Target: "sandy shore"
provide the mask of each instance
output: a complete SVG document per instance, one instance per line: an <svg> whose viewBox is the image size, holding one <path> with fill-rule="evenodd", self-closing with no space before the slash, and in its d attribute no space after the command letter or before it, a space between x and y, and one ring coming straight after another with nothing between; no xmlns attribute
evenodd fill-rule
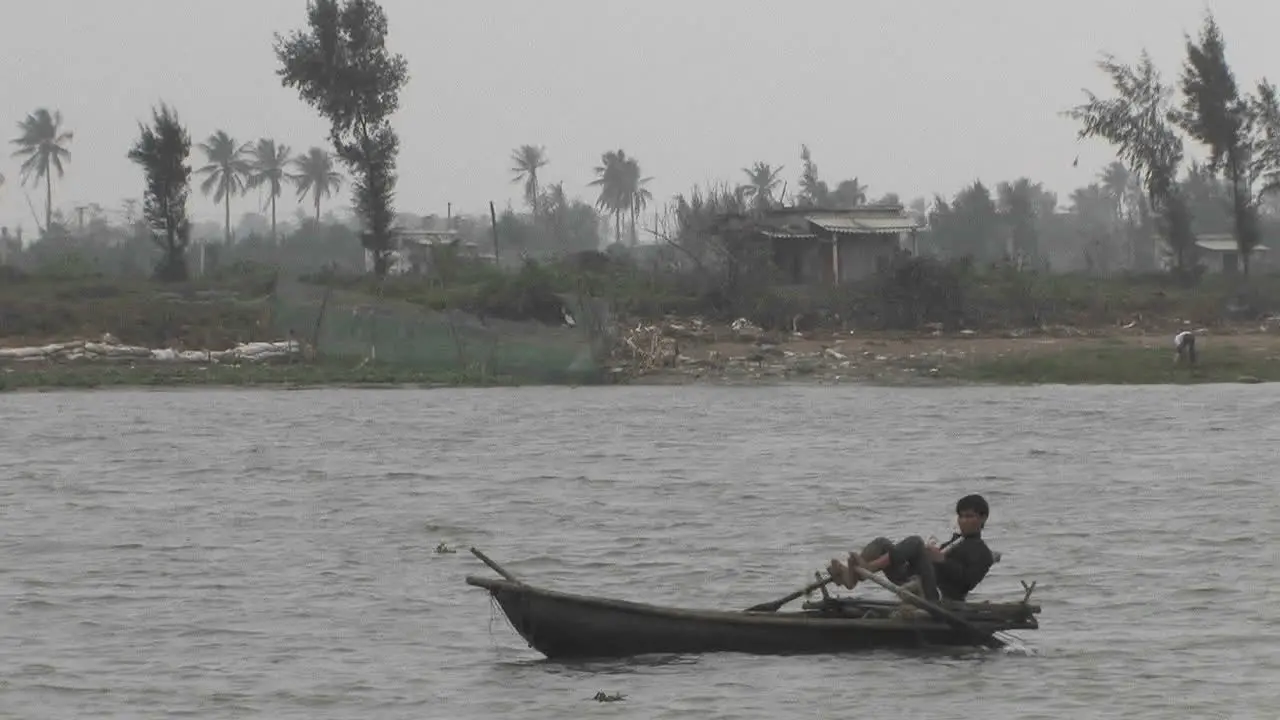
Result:
<svg viewBox="0 0 1280 720"><path fill-rule="evenodd" d="M1089 352L1128 352L1147 361L1174 364L1173 328L1110 327L1104 328L1049 328L999 332L923 333L862 332L763 334L750 330L736 334L732 328L689 327L687 323L675 323L676 327L650 326L644 331L632 333L633 343L641 349L629 358L634 382L648 384L711 383L716 384L835 383L869 383L899 385L955 384L964 380L976 368L993 362L1058 360L1065 362ZM1253 363L1280 364L1280 324L1257 324L1192 329L1198 333L1197 350L1202 364L1226 353Z"/></svg>

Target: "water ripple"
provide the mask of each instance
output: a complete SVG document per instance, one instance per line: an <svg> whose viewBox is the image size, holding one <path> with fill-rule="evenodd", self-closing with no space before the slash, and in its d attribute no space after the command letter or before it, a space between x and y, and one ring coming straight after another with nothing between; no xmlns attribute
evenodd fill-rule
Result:
<svg viewBox="0 0 1280 720"><path fill-rule="evenodd" d="M932 717L1047 718L1271 717L1280 655L1270 633L1280 621L1272 540L1280 529L1269 430L1280 396L1268 386L1249 387L965 389L961 390L645 388L400 392L128 392L7 395L0 402L0 590L0 706L15 717L404 718L577 717L596 712L635 718L766 718L845 715L871 697L875 714ZM462 583L463 575L490 573L464 550L474 544L521 577L568 591L695 607L745 607L805 584L825 562L879 535L948 535L954 498L978 490L993 502L989 541L1004 554L977 597L1018 597L1020 580L1037 580L1043 628L1018 634L1026 648L1009 652L887 653L823 658L659 657L602 663L550 663L526 647L485 594ZM597 691L622 692L626 701L600 707L591 698Z"/></svg>

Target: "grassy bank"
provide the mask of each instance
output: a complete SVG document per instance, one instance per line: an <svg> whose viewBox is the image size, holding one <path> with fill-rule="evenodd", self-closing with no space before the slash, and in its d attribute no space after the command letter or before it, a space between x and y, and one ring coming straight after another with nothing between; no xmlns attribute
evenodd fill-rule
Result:
<svg viewBox="0 0 1280 720"><path fill-rule="evenodd" d="M329 387L478 387L511 386L523 384L522 378L370 364L358 367L333 363L319 363L199 366L169 363L147 363L132 366L100 363L40 363L0 367L0 391L145 387L265 387L288 388ZM563 383L591 382L592 378L566 378Z"/></svg>
<svg viewBox="0 0 1280 720"><path fill-rule="evenodd" d="M1037 384L1109 384L1126 385L1267 382L1280 381L1280 358L1275 347L1255 347L1226 343L1202 351L1195 366L1174 364L1172 350L1166 346L1150 347L1117 341L1072 343L1053 351L1013 352L1002 356L982 357L946 364L939 368L938 377L958 381L1010 385Z"/></svg>
<svg viewBox="0 0 1280 720"><path fill-rule="evenodd" d="M564 337L545 337L563 322L559 293L584 292L607 300L622 329L664 324L689 326L696 316L717 329L703 338L660 333L644 341L678 341L681 364L693 358L701 367L674 370L693 377L719 375L726 358L738 358L746 382L763 368L778 377L822 375L874 382L886 375L988 383L1185 383L1280 379L1271 332L1249 341L1225 342L1225 336L1242 329L1255 333L1280 306L1280 275L1238 279L1209 276L1190 286L1162 276L1111 278L1042 274L914 260L856 284L834 287L726 286L714 276L664 271L616 258L590 254L501 272L489 266L458 265L445 274L388 278L315 276L306 287L353 291L351 307L315 311L328 320L342 318L355 330L347 335L318 333L319 323L305 312L289 313L289 291L272 268L244 265L189 283L164 285L138 279L14 276L0 279L0 346L36 345L113 335L122 342L156 348L223 349L242 342L283 339L289 329L316 345L317 362L288 365L222 365L39 363L0 365L0 388L163 386L347 386L565 384L609 383L614 376L559 376L557 368L572 365ZM519 341L503 347L460 335L427 332L384 311L463 310L485 321L521 321ZM1196 368L1172 364L1171 334L1184 327L1207 328L1212 335ZM960 331L983 339L1051 332L1063 336L1051 349L1031 338L992 343L957 339ZM389 365L397 343L417 349L429 344L435 351L411 356L432 369ZM744 316L763 331L743 340L729 325ZM377 331L379 365L361 365ZM1097 336L1143 335L1143 342L1100 340ZM516 378L493 372L495 368L539 377ZM924 345L937 345L925 359Z"/></svg>
<svg viewBox="0 0 1280 720"><path fill-rule="evenodd" d="M239 343L277 339L270 330L267 301L272 287L273 276L260 272L179 284L161 284L143 280L78 278L0 277L0 346L34 345L83 338L97 339L107 332L126 343L162 348L176 343L193 348L223 349Z"/></svg>
<svg viewBox="0 0 1280 720"><path fill-rule="evenodd" d="M1147 326L1179 327L1185 320L1200 328L1259 319L1280 310L1280 275L1259 275L1246 281L1211 275L1188 287L1163 274L1108 278L1011 271L1006 268L978 269L926 260L891 269L861 282L837 287L765 285L733 288L716 275L664 272L611 258L590 260L578 257L502 271L486 266L463 266L444 276L404 276L381 281L366 275L345 277L323 275L306 278L316 285L355 291L380 301L399 301L430 310L455 309L491 318L559 323L561 306L557 293L584 292L607 300L619 320L649 322L667 315L694 316L727 324L742 316L768 331L789 332L794 329L916 330L929 326L986 331L1043 326L1106 327L1138 321ZM223 347L239 342L272 339L270 299L277 279L274 268L246 265L188 283L164 285L142 280L24 276L0 278L0 345L98 336L108 332L126 342L159 347L177 341L189 347Z"/></svg>

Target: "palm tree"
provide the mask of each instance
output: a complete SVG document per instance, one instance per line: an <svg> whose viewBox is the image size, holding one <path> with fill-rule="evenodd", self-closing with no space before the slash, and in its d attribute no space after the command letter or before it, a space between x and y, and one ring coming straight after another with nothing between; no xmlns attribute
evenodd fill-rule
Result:
<svg viewBox="0 0 1280 720"><path fill-rule="evenodd" d="M817 166L813 163L810 151L807 145L802 145L801 157L803 170L800 181L801 192L801 202L806 205L822 207L826 204L829 191L827 184L819 179Z"/></svg>
<svg viewBox="0 0 1280 720"><path fill-rule="evenodd" d="M524 182L524 199L530 205L536 222L539 215L538 170L547 165L549 161L543 148L538 146L528 145L523 145L513 151L511 157L513 164L512 171L514 175L513 182Z"/></svg>
<svg viewBox="0 0 1280 720"><path fill-rule="evenodd" d="M868 186L860 184L859 179L855 177L851 180L845 180L840 182L831 195L830 200L835 207L845 208L858 207L866 203Z"/></svg>
<svg viewBox="0 0 1280 720"><path fill-rule="evenodd" d="M201 185L201 190L206 196L212 192L214 203L224 203L226 243L229 247L232 242L230 222L230 197L234 194L242 195L246 191L249 179L253 170L245 155L249 149L248 144L240 145L223 130L218 130L199 146L206 155L208 163L196 172L207 177Z"/></svg>
<svg viewBox="0 0 1280 720"><path fill-rule="evenodd" d="M652 179L648 177L641 177L641 170L635 158L628 158L624 164L624 184L627 194L625 198L630 213L631 231L631 243L633 247L638 244L638 238L636 226L639 213L644 210L652 199L652 193L644 186Z"/></svg>
<svg viewBox="0 0 1280 720"><path fill-rule="evenodd" d="M341 187L343 180L342 175L334 169L333 156L321 147L311 147L307 154L295 158L292 163L297 172L288 176L297 189L299 202L310 193L314 202L314 218L317 225L320 223L321 199L329 197Z"/></svg>
<svg viewBox="0 0 1280 720"><path fill-rule="evenodd" d="M600 188L600 193L596 202L597 207L614 215L616 240L621 243L622 221L623 213L630 209L632 189L628 183L628 164L629 160L623 150L604 152L600 165L593 169L598 177L588 185Z"/></svg>
<svg viewBox="0 0 1280 720"><path fill-rule="evenodd" d="M281 192L283 181L286 176L285 167L290 157L290 148L286 145L277 145L273 139L264 138L259 140L250 152L250 164L252 172L248 179L248 188L254 188L264 186L268 188L271 213L271 234L273 242L277 242L276 202Z"/></svg>
<svg viewBox="0 0 1280 720"><path fill-rule="evenodd" d="M1131 174L1126 166L1118 161L1114 161L1106 166L1099 176L1103 190L1111 199L1116 220L1124 220L1127 216L1128 197L1131 189Z"/></svg>
<svg viewBox="0 0 1280 720"><path fill-rule="evenodd" d="M13 157L25 157L19 171L23 183L32 178L36 183L43 179L46 185L46 214L44 231L48 233L52 222L52 170L56 170L60 179L64 173L63 162L71 157L65 145L73 140L73 132L62 130L62 116L60 111L51 112L45 108L39 108L17 124L22 134L10 142L20 148L13 153Z"/></svg>
<svg viewBox="0 0 1280 720"><path fill-rule="evenodd" d="M773 194L781 182L779 176L784 167L773 168L770 164L763 162L756 162L750 169L744 168L743 172L748 176L748 183L744 186L744 196L753 202L756 210L762 212L770 208L774 204Z"/></svg>
<svg viewBox="0 0 1280 720"><path fill-rule="evenodd" d="M547 229L557 238L563 238L565 227L565 217L570 206L570 202L564 189L562 181L550 185L542 191L539 202Z"/></svg>

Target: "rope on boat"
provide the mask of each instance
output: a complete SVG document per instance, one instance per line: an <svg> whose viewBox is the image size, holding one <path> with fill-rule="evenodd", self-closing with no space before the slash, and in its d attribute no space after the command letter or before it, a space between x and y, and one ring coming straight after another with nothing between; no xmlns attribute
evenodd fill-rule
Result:
<svg viewBox="0 0 1280 720"><path fill-rule="evenodd" d="M499 647L496 641L495 634L493 629L495 617L499 608L496 598L491 594L489 594L490 606L490 615L488 625L488 631L491 647L495 649Z"/></svg>
<svg viewBox="0 0 1280 720"><path fill-rule="evenodd" d="M494 595L490 593L488 598L490 602L490 616L488 626L491 644L491 647L501 649L496 641L493 629L495 616L500 617L510 629L512 631L523 637L502 608Z"/></svg>

